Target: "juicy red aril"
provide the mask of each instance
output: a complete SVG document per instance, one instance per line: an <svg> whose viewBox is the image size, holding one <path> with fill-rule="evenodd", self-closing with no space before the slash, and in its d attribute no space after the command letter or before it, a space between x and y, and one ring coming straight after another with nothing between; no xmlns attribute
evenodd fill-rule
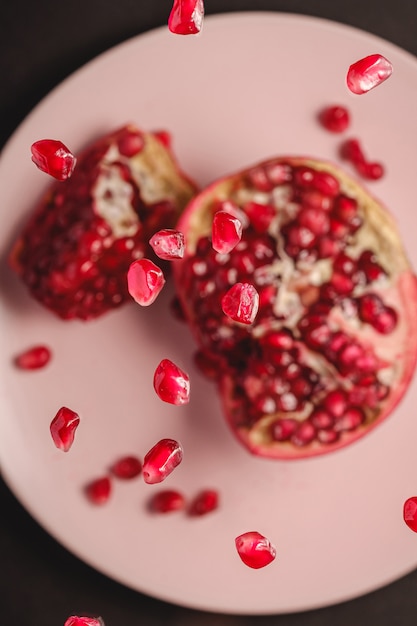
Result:
<svg viewBox="0 0 417 626"><path fill-rule="evenodd" d="M165 284L165 278L161 269L148 259L144 258L133 262L129 268L127 276L128 289L129 293L136 302L142 306L149 306L154 302Z"/></svg>
<svg viewBox="0 0 417 626"><path fill-rule="evenodd" d="M218 508L219 504L219 496L217 491L212 489L206 489L199 492L191 503L189 510L190 515L197 516L201 516L211 512Z"/></svg>
<svg viewBox="0 0 417 626"><path fill-rule="evenodd" d="M357 171L365 178L372 180L378 180L384 176L385 172L384 166L380 163L376 162L359 162L355 165L357 166Z"/></svg>
<svg viewBox="0 0 417 626"><path fill-rule="evenodd" d="M75 432L80 422L79 414L66 407L61 407L53 419L50 425L50 430L55 446L59 449L65 452L69 451L74 441Z"/></svg>
<svg viewBox="0 0 417 626"><path fill-rule="evenodd" d="M111 479L107 476L105 476L94 480L87 484L85 488L85 493L90 502L97 505L102 505L106 503L109 499L111 494L112 488Z"/></svg>
<svg viewBox="0 0 417 626"><path fill-rule="evenodd" d="M156 368L153 382L154 388L159 398L165 402L176 405L183 405L189 402L190 392L190 383L188 375L174 363L168 359L163 359Z"/></svg>
<svg viewBox="0 0 417 626"><path fill-rule="evenodd" d="M379 54L373 54L359 60L350 66L346 78L347 86L352 93L360 95L369 91L379 85L391 76L393 69L392 64L383 56Z"/></svg>
<svg viewBox="0 0 417 626"><path fill-rule="evenodd" d="M242 534L235 539L236 548L241 559L245 565L254 569L258 569L266 566L272 562L276 557L276 549L265 536L256 531L251 531Z"/></svg>
<svg viewBox="0 0 417 626"><path fill-rule="evenodd" d="M344 131L348 128L350 121L350 117L349 112L346 107L339 105L335 105L324 108L320 113L319 118L322 125L328 130L335 133L340 133Z"/></svg>
<svg viewBox="0 0 417 626"><path fill-rule="evenodd" d="M129 128L126 133L122 134L118 139L117 144L120 154L126 157L130 158L141 152L143 150L145 143L144 137L142 133L137 131L137 129Z"/></svg>
<svg viewBox="0 0 417 626"><path fill-rule="evenodd" d="M398 321L398 314L393 308L385 305L380 297L375 294L370 293L365 295L358 299L358 312L361 320L373 326L374 329L381 334L389 334L396 328Z"/></svg>
<svg viewBox="0 0 417 626"><path fill-rule="evenodd" d="M166 260L173 260L182 258L184 254L184 234L173 229L162 229L152 236L149 242L156 255L160 258Z"/></svg>
<svg viewBox="0 0 417 626"><path fill-rule="evenodd" d="M384 175L385 171L383 165L380 163L367 161L361 145L358 139L349 139L341 146L341 156L350 161L360 175L365 178L372 180L378 180Z"/></svg>
<svg viewBox="0 0 417 626"><path fill-rule="evenodd" d="M31 145L32 160L39 169L44 172L61 181L68 179L73 173L76 163L76 158L71 152L61 141L47 139L39 140Z"/></svg>
<svg viewBox="0 0 417 626"><path fill-rule="evenodd" d="M358 407L350 407L345 410L343 414L336 419L334 427L335 431L349 431L356 430L365 420L365 416L362 410Z"/></svg>
<svg viewBox="0 0 417 626"><path fill-rule="evenodd" d="M26 350L15 357L15 363L18 368L25 370L31 370L40 369L46 366L49 362L52 355L50 349L44 345L37 345Z"/></svg>
<svg viewBox="0 0 417 626"><path fill-rule="evenodd" d="M103 621L101 617L94 618L92 617L86 617L70 616L65 622L64 626L105 626Z"/></svg>
<svg viewBox="0 0 417 626"><path fill-rule="evenodd" d="M214 249L221 254L226 254L235 248L242 236L242 225L239 219L238 219L226 211L218 211L214 214L212 226L212 245Z"/></svg>
<svg viewBox="0 0 417 626"><path fill-rule="evenodd" d="M274 205L262 204L251 201L245 204L244 208L246 214L249 218L252 226L256 232L262 233L267 231L276 213Z"/></svg>
<svg viewBox="0 0 417 626"><path fill-rule="evenodd" d="M290 439L295 432L297 428L299 422L292 418L282 418L277 420L272 426L272 436L274 440L279 441L286 441Z"/></svg>
<svg viewBox="0 0 417 626"><path fill-rule="evenodd" d="M115 462L111 467L111 471L114 476L120 479L133 479L141 473L142 469L142 464L139 458L130 455L122 457Z"/></svg>
<svg viewBox="0 0 417 626"><path fill-rule="evenodd" d="M144 459L143 466L143 477L145 482L149 484L153 484L161 482L179 465L183 457L183 450L180 443L171 439L161 439L154 447L149 450Z"/></svg>
<svg viewBox="0 0 417 626"><path fill-rule="evenodd" d="M182 510L185 506L185 498L183 494L176 490L164 490L155 494L149 501L149 507L152 512L159 513L167 513Z"/></svg>
<svg viewBox="0 0 417 626"><path fill-rule="evenodd" d="M404 521L407 525L412 531L417 532L417 497L410 497L404 502L403 509L403 517Z"/></svg>
<svg viewBox="0 0 417 626"><path fill-rule="evenodd" d="M259 308L259 294L253 285L245 283L235 283L226 293L223 297L221 303L223 312L234 321L248 325L253 323Z"/></svg>
<svg viewBox="0 0 417 626"><path fill-rule="evenodd" d="M173 6L170 13L168 21L168 26L170 31L175 34L185 35L196 34L200 32L202 28L204 15L204 5L203 0L174 0Z"/></svg>

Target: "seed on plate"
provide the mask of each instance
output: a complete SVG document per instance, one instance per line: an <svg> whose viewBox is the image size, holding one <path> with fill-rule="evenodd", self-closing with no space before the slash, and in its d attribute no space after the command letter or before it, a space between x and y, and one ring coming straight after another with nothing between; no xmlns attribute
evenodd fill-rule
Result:
<svg viewBox="0 0 417 626"><path fill-rule="evenodd" d="M259 308L259 295L254 286L248 283L235 283L226 293L223 297L221 303L223 312L234 321L249 325L253 323Z"/></svg>
<svg viewBox="0 0 417 626"><path fill-rule="evenodd" d="M76 163L76 158L71 152L61 141L47 139L34 142L31 147L32 160L39 169L44 172L61 181L68 179L73 173Z"/></svg>
<svg viewBox="0 0 417 626"><path fill-rule="evenodd" d="M175 440L166 438L161 440L151 448L145 456L143 466L143 475L144 481L148 484L153 484L161 482L180 464L183 458L183 450L181 444Z"/></svg>
<svg viewBox="0 0 417 626"><path fill-rule="evenodd" d="M242 534L235 539L236 548L241 559L245 565L254 569L258 569L264 567L272 562L276 556L276 549L265 536L256 531L251 531Z"/></svg>
<svg viewBox="0 0 417 626"><path fill-rule="evenodd" d="M50 425L50 430L52 438L56 447L66 453L71 447L74 441L75 433L80 421L79 415L72 410L66 407L61 407L53 419Z"/></svg>
<svg viewBox="0 0 417 626"><path fill-rule="evenodd" d="M188 375L174 363L168 359L163 359L156 368L153 382L154 388L159 398L165 402L176 405L183 405L189 402L190 390L190 383Z"/></svg>
<svg viewBox="0 0 417 626"><path fill-rule="evenodd" d="M40 369L46 366L50 361L52 354L50 349L44 345L36 345L22 352L16 356L14 361L16 366L20 369L27 370L31 370Z"/></svg>
<svg viewBox="0 0 417 626"><path fill-rule="evenodd" d="M189 514L193 516L202 516L213 511L217 509L219 505L219 495L217 490L211 489L204 489L198 493L191 503L189 510Z"/></svg>
<svg viewBox="0 0 417 626"><path fill-rule="evenodd" d="M403 519L407 525L412 531L417 532L417 497L409 497L405 502L403 508Z"/></svg>
<svg viewBox="0 0 417 626"><path fill-rule="evenodd" d="M218 210L213 217L212 230L212 245L215 251L221 254L226 254L235 248L241 239L242 235L242 224L240 220L229 212Z"/></svg>
<svg viewBox="0 0 417 626"><path fill-rule="evenodd" d="M202 28L204 15L204 5L203 0L174 0L173 6L170 13L168 21L168 27L171 32L175 34L185 35L196 34L200 32Z"/></svg>
<svg viewBox="0 0 417 626"><path fill-rule="evenodd" d="M102 617L88 617L70 616L65 622L64 626L105 626Z"/></svg>
<svg viewBox="0 0 417 626"><path fill-rule="evenodd" d="M149 507L152 512L159 513L167 513L182 510L185 505L185 498L183 494L176 490L164 490L155 494L149 501Z"/></svg>
<svg viewBox="0 0 417 626"><path fill-rule="evenodd" d="M350 123L350 115L347 108L341 105L334 105L324 108L319 115L319 119L323 127L334 133L340 133L345 131L348 127Z"/></svg>
<svg viewBox="0 0 417 626"><path fill-rule="evenodd" d="M149 242L156 255L160 258L166 260L173 260L180 259L184 256L185 242L183 233L174 229L162 229L155 233L151 238Z"/></svg>
<svg viewBox="0 0 417 626"><path fill-rule="evenodd" d="M85 488L85 492L88 499L94 504L98 505L102 505L106 503L109 499L111 494L112 488L110 479L107 475L94 480L87 484Z"/></svg>
<svg viewBox="0 0 417 626"><path fill-rule="evenodd" d="M391 62L383 56L379 54L373 54L359 60L350 66L346 78L347 85L351 92L359 95L367 92L379 85L391 76L393 69Z"/></svg>
<svg viewBox="0 0 417 626"><path fill-rule="evenodd" d="M135 456L129 455L120 458L112 465L110 469L113 475L118 478L127 480L132 479L139 475L142 470L142 464L139 458Z"/></svg>
<svg viewBox="0 0 417 626"><path fill-rule="evenodd" d="M133 262L129 268L127 276L128 289L129 293L136 302L142 306L149 306L154 302L165 284L165 279L162 270L149 259L143 258Z"/></svg>

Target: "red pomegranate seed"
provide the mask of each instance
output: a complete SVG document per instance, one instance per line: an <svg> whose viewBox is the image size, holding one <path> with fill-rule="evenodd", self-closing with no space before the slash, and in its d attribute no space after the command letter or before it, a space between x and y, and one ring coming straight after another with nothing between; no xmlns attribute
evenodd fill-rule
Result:
<svg viewBox="0 0 417 626"><path fill-rule="evenodd" d="M68 179L73 173L76 163L76 158L71 152L61 141L47 139L34 142L31 147L32 160L39 169L44 172L61 181Z"/></svg>
<svg viewBox="0 0 417 626"><path fill-rule="evenodd" d="M291 437L291 442L295 445L301 447L307 445L313 441L316 436L316 430L313 424L310 421L300 422L294 433Z"/></svg>
<svg viewBox="0 0 417 626"><path fill-rule="evenodd" d="M200 32L202 28L204 15L204 5L203 0L174 0L173 6L168 21L168 26L170 31L175 34L185 35L196 34Z"/></svg>
<svg viewBox="0 0 417 626"><path fill-rule="evenodd" d="M112 488L110 478L107 476L105 476L94 480L87 484L85 488L85 492L88 499L94 504L98 505L102 505L106 503L109 499L111 494Z"/></svg>
<svg viewBox="0 0 417 626"><path fill-rule="evenodd" d="M272 426L272 436L274 440L279 441L286 441L290 439L295 432L298 426L299 422L292 418L281 418L276 421Z"/></svg>
<svg viewBox="0 0 417 626"><path fill-rule="evenodd" d="M259 303L259 294L253 285L246 283L237 283L232 286L222 298L222 309L225 314L233 320L240 323L248 325L252 324L258 311Z"/></svg>
<svg viewBox="0 0 417 626"><path fill-rule="evenodd" d="M116 461L111 467L111 471L114 476L120 479L132 479L140 474L142 470L142 464L139 458L132 456L124 456Z"/></svg>
<svg viewBox="0 0 417 626"><path fill-rule="evenodd" d="M338 133L345 131L348 127L350 123L350 117L349 112L346 107L339 105L333 105L325 108L320 112L319 119L321 123L325 128L331 132Z"/></svg>
<svg viewBox="0 0 417 626"><path fill-rule="evenodd" d="M26 350L15 357L15 365L19 368L25 370L31 370L40 369L46 366L49 362L52 355L50 349L44 345L37 345Z"/></svg>
<svg viewBox="0 0 417 626"><path fill-rule="evenodd" d="M381 179L385 172L383 165L379 163L367 161L360 143L358 139L349 139L341 146L341 157L350 161L355 167L357 171L362 177L373 180Z"/></svg>
<svg viewBox="0 0 417 626"><path fill-rule="evenodd" d="M405 502L403 508L403 519L407 525L412 531L417 532L417 497L409 497Z"/></svg>
<svg viewBox="0 0 417 626"><path fill-rule="evenodd" d="M276 549L265 536L256 531L251 531L242 534L235 539L236 548L241 559L245 565L254 569L258 569L266 566L272 562L276 557Z"/></svg>
<svg viewBox="0 0 417 626"><path fill-rule="evenodd" d="M245 203L244 208L245 213L249 218L250 222L255 231L259 233L263 233L267 231L271 223L277 212L273 205L266 204L262 204L252 201Z"/></svg>
<svg viewBox="0 0 417 626"><path fill-rule="evenodd" d="M165 278L161 269L148 259L144 258L133 262L130 266L127 275L128 289L129 293L136 302L143 306L147 306L153 303L162 289L165 283Z"/></svg>
<svg viewBox="0 0 417 626"><path fill-rule="evenodd" d="M206 489L199 492L192 502L190 506L189 511L190 515L195 516L201 516L211 512L218 508L219 504L219 495L217 491L212 489Z"/></svg>
<svg viewBox="0 0 417 626"><path fill-rule="evenodd" d="M74 441L75 433L80 421L79 415L77 413L66 407L61 407L52 421L50 425L50 431L56 447L65 452L69 451Z"/></svg>
<svg viewBox="0 0 417 626"><path fill-rule="evenodd" d="M389 60L379 54L373 54L361 59L350 66L346 78L347 86L352 93L360 95L369 91L379 85L392 75L393 67Z"/></svg>
<svg viewBox="0 0 417 626"><path fill-rule="evenodd" d="M171 439L162 439L146 454L143 465L143 475L144 481L148 484L153 484L161 482L179 465L183 457L183 450L180 443Z"/></svg>
<svg viewBox="0 0 417 626"><path fill-rule="evenodd" d="M117 142L117 146L120 154L128 158L130 158L139 153L143 150L145 143L143 135L140 131L133 127L127 127L124 133L120 135Z"/></svg>
<svg viewBox="0 0 417 626"><path fill-rule="evenodd" d="M167 513L177 511L184 509L185 503L185 498L182 493L176 490L164 490L155 494L151 499L149 503L149 507L152 512L159 513Z"/></svg>
<svg viewBox="0 0 417 626"><path fill-rule="evenodd" d="M321 209L313 207L305 207L298 215L298 221L300 225L304 227L317 236L323 235L329 232L330 224L330 220L328 214Z"/></svg>
<svg viewBox="0 0 417 626"><path fill-rule="evenodd" d="M385 172L384 166L380 163L376 162L358 162L357 165L357 169L360 174L365 178L372 180L378 180L384 176Z"/></svg>
<svg viewBox="0 0 417 626"><path fill-rule="evenodd" d="M94 618L90 617L86 617L70 616L65 622L64 626L105 626L103 621L101 617Z"/></svg>
<svg viewBox="0 0 417 626"><path fill-rule="evenodd" d="M190 383L188 375L174 363L168 359L163 359L156 368L153 382L154 388L159 398L165 402L176 405L183 405L189 402L190 390Z"/></svg>
<svg viewBox="0 0 417 626"><path fill-rule="evenodd" d="M336 419L334 427L335 431L349 431L357 429L365 420L365 416L362 410L358 407L348 407L342 415Z"/></svg>
<svg viewBox="0 0 417 626"><path fill-rule="evenodd" d="M396 328L398 321L398 315L395 309L391 307L385 307L377 316L373 323L373 327L381 334L388 334L392 332Z"/></svg>
<svg viewBox="0 0 417 626"><path fill-rule="evenodd" d="M227 211L218 211L214 214L212 226L212 245L215 251L221 254L226 254L233 250L241 239L242 235L242 225L239 219L235 217Z"/></svg>
<svg viewBox="0 0 417 626"><path fill-rule="evenodd" d="M346 394L341 390L337 389L328 393L323 402L324 407L329 413L335 417L341 417L345 411L347 404L347 399Z"/></svg>
<svg viewBox="0 0 417 626"><path fill-rule="evenodd" d="M162 229L153 235L149 241L150 244L156 255L160 258L166 260L183 259L185 247L185 240L182 232L172 229Z"/></svg>
<svg viewBox="0 0 417 626"><path fill-rule="evenodd" d="M335 419L329 412L321 408L316 408L310 416L310 420L314 427L319 430L325 430L333 427Z"/></svg>

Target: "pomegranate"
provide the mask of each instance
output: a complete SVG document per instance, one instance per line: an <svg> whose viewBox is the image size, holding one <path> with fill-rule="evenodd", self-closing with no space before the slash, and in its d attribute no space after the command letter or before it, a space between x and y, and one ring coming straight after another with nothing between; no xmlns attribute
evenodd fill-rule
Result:
<svg viewBox="0 0 417 626"><path fill-rule="evenodd" d="M195 192L195 187L180 170L162 135L143 132L131 124L96 140L79 157L73 175L63 182L55 182L43 198L23 229L11 252L10 263L36 299L63 319L79 318L86 320L97 317L129 300L126 277L129 265L152 251L148 241L157 230L173 226L180 212Z"/></svg>
<svg viewBox="0 0 417 626"><path fill-rule="evenodd" d="M198 347L196 362L203 373L216 382L228 422L239 439L253 454L280 459L300 458L330 452L361 438L389 415L404 393L415 368L417 349L417 282L408 262L395 222L384 208L356 181L332 164L309 158L290 157L272 159L213 183L190 202L178 225L187 242L184 258L176 262L173 271L183 312L193 331ZM241 241L226 255L219 255L211 246L211 221L222 203L232 204L246 216ZM252 321L244 324L224 312L223 301L234 284L252 284L259 294L259 309Z"/></svg>

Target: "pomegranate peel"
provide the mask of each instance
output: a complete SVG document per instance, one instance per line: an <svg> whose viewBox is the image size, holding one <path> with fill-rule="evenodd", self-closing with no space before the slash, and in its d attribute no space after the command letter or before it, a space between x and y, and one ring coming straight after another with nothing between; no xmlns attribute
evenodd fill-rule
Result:
<svg viewBox="0 0 417 626"><path fill-rule="evenodd" d="M215 182L196 196L188 205L176 226L185 234L186 248L183 259L176 262L173 271L182 310L196 340L201 367L217 385L227 421L238 439L254 454L281 459L295 459L328 453L358 440L386 418L401 399L414 373L417 351L417 281L407 258L396 223L386 209L357 181L333 164L305 157L283 157L264 162ZM247 215L240 242L226 255L219 256L211 245L213 215L222 203L229 203ZM221 301L231 287L240 282L254 285L259 294L259 309L253 324L245 326L224 315ZM262 229L250 221L254 203L268 207ZM343 412L336 410L334 392L340 392L345 400ZM370 297L378 303L370 314L363 300ZM303 216L313 205L317 213L309 215L311 229ZM334 411L327 416L328 404Z"/></svg>

